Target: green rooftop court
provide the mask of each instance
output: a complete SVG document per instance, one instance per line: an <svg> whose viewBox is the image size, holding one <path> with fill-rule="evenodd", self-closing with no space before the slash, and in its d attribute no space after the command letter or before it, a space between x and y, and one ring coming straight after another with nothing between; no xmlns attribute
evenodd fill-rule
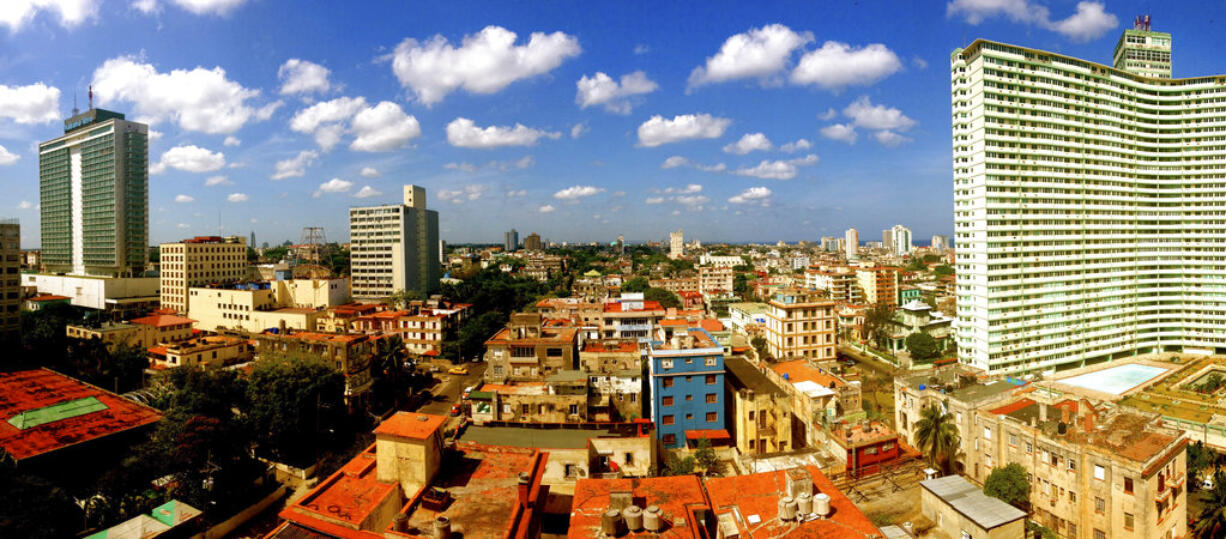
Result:
<svg viewBox="0 0 1226 539"><path fill-rule="evenodd" d="M108 409L107 405L103 403L93 396L73 400L22 412L7 418L8 423L14 427L22 430L58 421Z"/></svg>

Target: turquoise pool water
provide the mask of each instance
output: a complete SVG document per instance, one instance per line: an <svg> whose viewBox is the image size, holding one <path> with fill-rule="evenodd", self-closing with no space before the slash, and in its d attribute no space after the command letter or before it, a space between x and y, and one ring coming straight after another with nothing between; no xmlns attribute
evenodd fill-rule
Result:
<svg viewBox="0 0 1226 539"><path fill-rule="evenodd" d="M1168 371L1168 369L1140 364L1126 364L1076 376L1071 378L1057 380L1057 382L1101 392L1119 395Z"/></svg>

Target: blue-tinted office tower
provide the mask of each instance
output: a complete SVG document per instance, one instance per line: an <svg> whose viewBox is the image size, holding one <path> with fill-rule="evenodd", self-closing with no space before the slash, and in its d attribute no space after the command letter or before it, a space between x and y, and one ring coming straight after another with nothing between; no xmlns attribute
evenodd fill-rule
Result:
<svg viewBox="0 0 1226 539"><path fill-rule="evenodd" d="M701 328L681 328L670 333L660 333L657 340L650 343L651 415L664 446L668 448L685 447L688 441L695 442L701 438L708 438L717 443L727 435L724 401L724 371L723 351L721 345Z"/></svg>

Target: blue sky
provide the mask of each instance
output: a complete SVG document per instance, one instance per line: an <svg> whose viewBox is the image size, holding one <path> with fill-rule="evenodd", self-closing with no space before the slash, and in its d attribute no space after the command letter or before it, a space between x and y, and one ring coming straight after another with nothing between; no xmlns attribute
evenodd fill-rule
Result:
<svg viewBox="0 0 1226 539"><path fill-rule="evenodd" d="M1214 21L1223 8L1197 5L1156 13L1152 2L1000 0L813 2L663 2L296 2L276 0L6 0L0 7L0 213L22 219L24 248L38 245L37 142L59 136L76 92L82 109L91 83L97 104L147 122L159 136L150 145L151 243L202 234L256 232L258 242L297 239L303 226L324 226L329 240L346 241L348 206L399 202L403 183L425 186L447 242L498 242L509 227L559 241L655 240L678 228L703 241L812 241L856 226L867 241L897 222L911 227L918 241L952 230L948 54L979 37L1051 50L1106 63L1119 33L1137 13L1153 12L1155 29L1173 33L1176 77L1226 72Z"/></svg>

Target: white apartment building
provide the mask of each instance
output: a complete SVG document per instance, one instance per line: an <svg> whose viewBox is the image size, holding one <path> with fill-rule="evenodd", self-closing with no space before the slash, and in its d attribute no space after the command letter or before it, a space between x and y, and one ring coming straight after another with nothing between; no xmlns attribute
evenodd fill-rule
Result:
<svg viewBox="0 0 1226 539"><path fill-rule="evenodd" d="M734 286L734 272L730 267L724 266L713 266L711 267L702 267L698 268L699 276L699 282L698 291L703 294L714 295L718 295L722 293L731 294Z"/></svg>
<svg viewBox="0 0 1226 539"><path fill-rule="evenodd" d="M913 239L911 230L900 224L894 226L889 230L887 235L889 239L887 245L891 252L897 256L905 256L910 253L913 247L912 242Z"/></svg>
<svg viewBox="0 0 1226 539"><path fill-rule="evenodd" d="M744 260L741 256L729 255L714 255L704 254L700 256L699 264L703 266L708 266L732 268L736 266L745 264Z"/></svg>
<svg viewBox="0 0 1226 539"><path fill-rule="evenodd" d="M441 276L438 218L438 211L426 210L426 189L413 185L405 185L403 204L350 208L350 221L352 294L356 300L377 300L388 297L398 290L416 290L424 295L437 290ZM531 249L526 241L525 248Z"/></svg>
<svg viewBox="0 0 1226 539"><path fill-rule="evenodd" d="M1226 107L1226 76L1170 79L1170 34L1148 31L1148 23L1124 32L1116 47L1114 67L1039 50L981 40L951 54L955 223L957 256L957 338L960 361L996 373L1015 373L1161 350L1207 353L1226 351L1226 306L1220 301L1226 285L1226 261L1221 248L1226 239Z"/></svg>
<svg viewBox="0 0 1226 539"><path fill-rule="evenodd" d="M163 244L159 246L161 307L173 309L178 314L187 314L189 306L188 288L207 284L239 281L246 276L247 260L247 246L245 238L238 236L221 237L217 236L200 236L174 243Z"/></svg>
<svg viewBox="0 0 1226 539"><path fill-rule="evenodd" d="M845 231L844 243L845 255L848 260L852 260L856 259L858 255L857 251L859 244L859 237L857 229L851 228Z"/></svg>
<svg viewBox="0 0 1226 539"><path fill-rule="evenodd" d="M669 257L673 259L678 259L684 256L684 246L683 233L682 229L677 229L679 230L670 234L670 244Z"/></svg>

